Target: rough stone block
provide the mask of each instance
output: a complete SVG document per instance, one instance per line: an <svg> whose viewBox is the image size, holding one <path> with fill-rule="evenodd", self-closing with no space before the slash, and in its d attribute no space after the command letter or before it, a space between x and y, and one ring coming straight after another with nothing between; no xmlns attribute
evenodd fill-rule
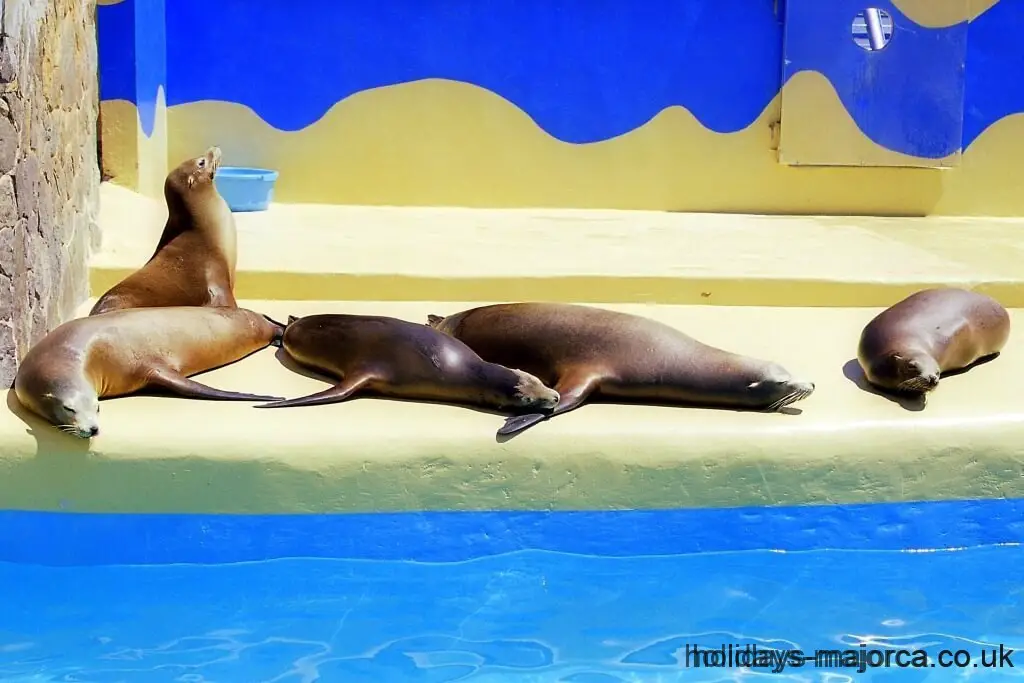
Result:
<svg viewBox="0 0 1024 683"><path fill-rule="evenodd" d="M14 186L20 215L27 216L36 212L39 199L39 182L40 170L37 157L33 153L29 153L18 165L14 175Z"/></svg>
<svg viewBox="0 0 1024 683"><path fill-rule="evenodd" d="M87 255L94 238L100 176L97 152L98 87L93 0L6 0L0 49L0 247L0 299L7 305L0 305L0 344L0 381L7 376L12 357L15 362L46 333L70 317L88 294Z"/></svg>
<svg viewBox="0 0 1024 683"><path fill-rule="evenodd" d="M14 227L18 219L19 215L13 181L11 175L0 176L0 228L9 227Z"/></svg>
<svg viewBox="0 0 1024 683"><path fill-rule="evenodd" d="M17 359L14 351L15 347L13 329L7 324L0 322L0 388L8 388L12 386L17 372Z"/></svg>
<svg viewBox="0 0 1024 683"><path fill-rule="evenodd" d="M13 123L4 116L0 116L0 175L9 173L15 166L17 160L19 145L18 133Z"/></svg>

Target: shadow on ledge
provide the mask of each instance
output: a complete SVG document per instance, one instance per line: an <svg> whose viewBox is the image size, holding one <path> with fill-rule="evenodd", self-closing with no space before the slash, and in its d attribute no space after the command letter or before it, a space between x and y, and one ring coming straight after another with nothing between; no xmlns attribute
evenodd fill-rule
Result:
<svg viewBox="0 0 1024 683"><path fill-rule="evenodd" d="M924 397L904 396L884 392L871 385L867 380L857 359L850 359L843 367L843 373L845 377L863 391L879 396L899 405L906 410L916 412L924 410L927 401Z"/></svg>

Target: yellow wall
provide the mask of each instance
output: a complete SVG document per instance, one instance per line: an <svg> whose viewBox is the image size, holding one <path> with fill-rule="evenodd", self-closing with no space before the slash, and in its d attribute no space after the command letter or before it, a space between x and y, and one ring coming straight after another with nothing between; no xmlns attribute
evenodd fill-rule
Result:
<svg viewBox="0 0 1024 683"><path fill-rule="evenodd" d="M588 144L569 144L550 137L509 101L476 86L446 80L424 80L361 92L337 104L320 120L299 132L278 132L241 104L204 102L164 108L162 91L153 137L141 134L133 105L122 100L102 103L104 172L119 184L158 196L167 167L213 144L221 145L229 165L271 164L280 174L274 201L358 204L453 205L480 207L534 206L724 212L913 215L1024 215L1024 199L1016 174L1024 149L1024 115L1013 115L994 124L964 153L959 167L949 169L789 167L779 163L771 125L779 119L780 98L776 98L751 126L732 135L710 132L680 106L666 109L641 128L614 139ZM898 157L870 141L858 130L825 77L807 71L792 78L779 97L800 98L804 110L817 110L825 141L834 146ZM783 127L783 137L814 134L814 128Z"/></svg>

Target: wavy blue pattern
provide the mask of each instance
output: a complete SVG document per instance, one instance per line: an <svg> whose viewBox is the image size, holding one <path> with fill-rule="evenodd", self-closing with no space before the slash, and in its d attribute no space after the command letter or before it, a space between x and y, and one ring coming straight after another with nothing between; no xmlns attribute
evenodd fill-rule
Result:
<svg viewBox="0 0 1024 683"><path fill-rule="evenodd" d="M102 99L126 99L139 105L144 130L151 131L157 86L165 83L168 106L210 99L246 104L277 129L295 131L315 122L338 101L368 89L428 78L443 78L475 84L510 100L552 136L574 144L610 139L640 127L668 106L682 105L712 132L733 133L753 123L783 84L783 28L770 0L605 0L567 5L540 0L455 0L448 2L350 0L262 3L257 11L245 0L163 0L126 0L99 8ZM1024 65L1024 0L1002 0L971 24L930 30L913 23L884 0L876 3L893 13L898 29L887 50L872 55L855 46L848 32L853 14L863 3L858 0L790 0L786 78L802 70L820 71L829 79L865 136L891 149L923 157L939 158L972 141L987 127L1008 114L1024 111L1024 87L1017 76Z"/></svg>
<svg viewBox="0 0 1024 683"><path fill-rule="evenodd" d="M947 548L1024 542L1024 500L973 500L965 501L843 505L578 512L435 512L283 515L117 514L50 513L15 511L0 512L0 562L58 565L225 563L294 557L419 562L455 562L525 550L538 550L611 557L761 550L901 550L911 548Z"/></svg>
<svg viewBox="0 0 1024 683"><path fill-rule="evenodd" d="M863 0L787 0L785 48L785 79L805 70L820 72L831 82L844 106L865 135L883 147L926 158L943 158L961 147L964 100L964 67L968 30L967 22L944 28L928 28L918 25L896 9L889 0L878 0L871 5L885 10L892 16L894 27L892 39L882 51L870 52L856 45L851 37L851 21L864 6Z"/></svg>
<svg viewBox="0 0 1024 683"><path fill-rule="evenodd" d="M970 24L969 34L966 80L966 101L963 139L966 148L985 130L995 122L1009 115L1024 112L1024 58L1024 0L1002 0Z"/></svg>
<svg viewBox="0 0 1024 683"><path fill-rule="evenodd" d="M668 106L685 105L707 128L723 133L749 126L780 89L778 26L771 2L744 0L605 0L581 3L553 3L548 0L424 2L420 0L336 0L305 4L305 11L290 3L263 3L257 13L248 0L176 0L168 16L170 105L214 98L246 104L273 126L290 132L315 122L336 102L366 89L428 78L443 78L475 84L509 99L552 135L568 142L584 143L610 138L638 128ZM212 59L196 60L194 54L196 42L218 46Z"/></svg>

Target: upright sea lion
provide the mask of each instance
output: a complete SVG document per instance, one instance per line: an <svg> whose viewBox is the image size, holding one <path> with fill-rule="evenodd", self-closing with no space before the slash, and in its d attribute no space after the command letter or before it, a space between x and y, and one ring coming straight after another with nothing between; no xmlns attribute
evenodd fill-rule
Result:
<svg viewBox="0 0 1024 683"><path fill-rule="evenodd" d="M388 317L334 314L321 314L298 318L290 315L281 346L297 363L341 380L336 386L304 397L256 406L262 408L316 405L343 401L357 394L427 401L458 403L506 411L550 409L558 403L558 394L531 375L521 371L486 362L463 343L423 325Z"/></svg>
<svg viewBox="0 0 1024 683"><path fill-rule="evenodd" d="M236 264L236 229L233 214L215 186L214 178L221 161L221 149L212 146L203 156L185 161L167 175L164 187L168 216L163 232L154 253L145 265L113 287L99 298L91 310L90 315L128 308L181 306L237 307L234 291Z"/></svg>
<svg viewBox="0 0 1024 683"><path fill-rule="evenodd" d="M1005 307L986 295L957 288L938 288L919 291L886 309L869 322L861 333L858 349L858 361L869 383L890 392L924 396L936 388L942 374L965 370L983 359L995 357L1007 342L1010 331L1010 319Z"/></svg>
<svg viewBox="0 0 1024 683"><path fill-rule="evenodd" d="M14 389L19 400L25 407L68 433L84 438L98 435L99 399L127 395L149 387L161 388L185 397L202 399L257 401L278 400L279 397L224 391L190 380L190 376L232 363L279 340L283 330L282 326L263 315L242 308L168 307L116 311L75 319L56 328L30 349L21 364L15 379Z"/></svg>
<svg viewBox="0 0 1024 683"><path fill-rule="evenodd" d="M796 380L778 364L731 353L702 343L669 326L644 317L587 306L549 303L512 303L475 308L445 317L429 315L427 324L462 341L488 361L521 368L555 389L562 398L552 413L511 417L497 434L510 435L540 421L577 408L593 395L633 401L747 409L776 410L811 395L815 384Z"/></svg>

